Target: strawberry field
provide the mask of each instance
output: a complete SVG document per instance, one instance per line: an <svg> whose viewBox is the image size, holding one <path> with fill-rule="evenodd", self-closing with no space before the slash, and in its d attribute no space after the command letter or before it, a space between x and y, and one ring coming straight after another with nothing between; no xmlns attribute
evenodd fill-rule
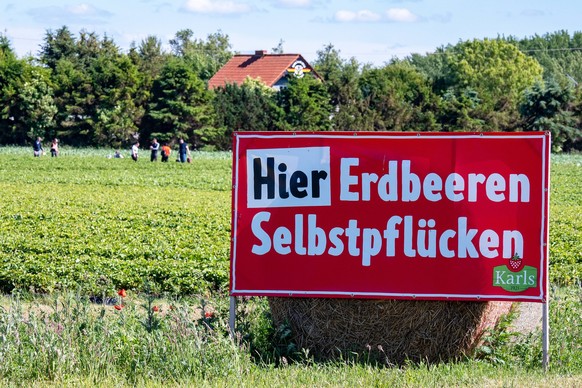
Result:
<svg viewBox="0 0 582 388"><path fill-rule="evenodd" d="M5 148L0 151L0 218L1 222L0 245L0 289L4 292L20 289L38 292L79 289L83 292L113 292L118 288L141 289L145 282L154 283L163 291L176 295L198 293L226 286L228 279L230 216L230 153L196 154L192 164L150 162L146 155L136 163L129 159L107 159L108 151L88 150L64 150L59 158L33 158L29 150Z"/></svg>
<svg viewBox="0 0 582 388"><path fill-rule="evenodd" d="M0 150L0 292L9 293L16 289L43 293L61 290L77 290L83 293L112 293L121 288L141 290L147 282L172 295L199 294L227 288L229 261L231 155L227 153L195 153L192 164L150 162L147 153L136 163L129 158L109 160L110 150L80 150L64 149L58 158L33 158L30 149L5 147ZM580 282L582 270L582 155L560 155L553 157L551 169L550 277L553 284L568 285Z"/></svg>

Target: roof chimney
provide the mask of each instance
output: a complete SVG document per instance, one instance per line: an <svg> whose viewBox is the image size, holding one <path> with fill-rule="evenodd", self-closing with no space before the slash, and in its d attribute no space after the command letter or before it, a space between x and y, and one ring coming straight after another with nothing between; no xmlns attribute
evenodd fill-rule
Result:
<svg viewBox="0 0 582 388"><path fill-rule="evenodd" d="M255 50L255 56L259 56L261 57L267 55L267 50Z"/></svg>

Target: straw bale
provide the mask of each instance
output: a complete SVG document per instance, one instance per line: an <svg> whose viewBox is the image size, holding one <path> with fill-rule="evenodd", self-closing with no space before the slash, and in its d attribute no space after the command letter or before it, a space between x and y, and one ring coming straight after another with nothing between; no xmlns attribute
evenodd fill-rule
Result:
<svg viewBox="0 0 582 388"><path fill-rule="evenodd" d="M356 353L387 364L400 364L406 360L434 362L456 359L468 353L477 346L485 330L494 326L502 314L508 313L512 303L504 302L428 301L318 298L288 298L270 297L269 302L275 325L288 324L293 333L293 339L299 349L307 349L319 359L332 359Z"/></svg>

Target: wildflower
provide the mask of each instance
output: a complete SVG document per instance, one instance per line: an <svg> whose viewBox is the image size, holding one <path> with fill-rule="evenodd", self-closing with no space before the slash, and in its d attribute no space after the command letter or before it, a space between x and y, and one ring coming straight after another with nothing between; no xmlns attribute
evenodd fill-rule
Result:
<svg viewBox="0 0 582 388"><path fill-rule="evenodd" d="M126 297L126 293L125 289L121 289L118 291L118 295L122 297L122 298Z"/></svg>
<svg viewBox="0 0 582 388"><path fill-rule="evenodd" d="M205 314L205 318L213 318L213 314L214 316L213 312L209 311L206 311Z"/></svg>
<svg viewBox="0 0 582 388"><path fill-rule="evenodd" d="M123 305L114 305L114 307L116 310L120 310L125 306Z"/></svg>
<svg viewBox="0 0 582 388"><path fill-rule="evenodd" d="M159 312L159 307L156 305L155 304L152 308L152 311L155 312Z"/></svg>

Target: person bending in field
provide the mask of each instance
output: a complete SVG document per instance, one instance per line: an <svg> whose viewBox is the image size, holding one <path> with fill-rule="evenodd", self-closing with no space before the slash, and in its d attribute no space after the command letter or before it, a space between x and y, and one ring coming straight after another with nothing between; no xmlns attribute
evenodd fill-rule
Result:
<svg viewBox="0 0 582 388"><path fill-rule="evenodd" d="M33 153L34 157L40 157L44 152L42 145L42 141L41 137L37 137L33 144Z"/></svg>
<svg viewBox="0 0 582 388"><path fill-rule="evenodd" d="M157 161L158 152L160 148L160 144L158 142L156 138L154 138L150 147L151 153L151 162Z"/></svg>
<svg viewBox="0 0 582 388"><path fill-rule="evenodd" d="M132 147L131 152L131 158L135 161L137 162L138 159L139 143L140 142L136 142Z"/></svg>
<svg viewBox="0 0 582 388"><path fill-rule="evenodd" d="M56 138L52 140L50 152L51 152L51 157L57 157L59 153L58 140Z"/></svg>
<svg viewBox="0 0 582 388"><path fill-rule="evenodd" d="M186 162L191 156L190 151L188 145L183 141L185 140L181 139L179 141L179 161L182 163Z"/></svg>
<svg viewBox="0 0 582 388"><path fill-rule="evenodd" d="M171 149L166 142L161 148L161 161L164 162L168 162L169 157L171 153Z"/></svg>

